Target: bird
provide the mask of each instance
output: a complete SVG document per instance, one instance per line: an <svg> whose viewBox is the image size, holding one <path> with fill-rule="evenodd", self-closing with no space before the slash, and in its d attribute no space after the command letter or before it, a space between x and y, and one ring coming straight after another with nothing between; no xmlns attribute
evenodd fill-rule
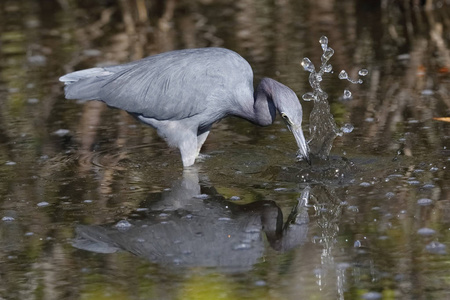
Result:
<svg viewBox="0 0 450 300"><path fill-rule="evenodd" d="M234 51L224 48L209 47L192 49L175 50L154 55L135 61L119 65L91 68L68 73L58 79L63 82L66 99L89 100L100 100L110 107L121 109L126 111L138 120L156 129L158 134L171 146L179 149L184 167L192 166L197 158L213 124L228 116L236 116L247 120L257 125L266 126L273 124L277 110L294 137L298 146L298 158L310 162L308 144L305 139L301 126L303 114L301 103L294 91L285 85L273 79L264 77L254 90L253 71L248 61Z"/></svg>

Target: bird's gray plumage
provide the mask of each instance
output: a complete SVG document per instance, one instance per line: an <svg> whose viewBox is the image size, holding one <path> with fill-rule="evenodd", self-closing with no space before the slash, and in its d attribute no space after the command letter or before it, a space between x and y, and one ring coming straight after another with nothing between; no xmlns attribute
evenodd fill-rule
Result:
<svg viewBox="0 0 450 300"><path fill-rule="evenodd" d="M156 128L161 136L170 144L180 149L185 166L192 165L199 152L200 148L207 136L212 124L228 115L234 115L245 118L259 125L268 125L273 122L276 109L292 116L293 123L301 126L302 110L296 94L285 86L271 79L264 78L254 94L253 87L253 72L247 61L235 52L221 48L202 48L167 52L122 65L101 68L99 67L70 73L60 78L65 84L65 94L67 99L91 100L100 100L113 107L125 110L143 122ZM302 133L300 133L306 150L301 154L307 158L307 146Z"/></svg>

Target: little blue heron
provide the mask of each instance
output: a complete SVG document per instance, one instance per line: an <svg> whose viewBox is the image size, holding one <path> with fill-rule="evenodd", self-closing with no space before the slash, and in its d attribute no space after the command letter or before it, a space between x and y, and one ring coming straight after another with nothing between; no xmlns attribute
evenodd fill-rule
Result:
<svg viewBox="0 0 450 300"><path fill-rule="evenodd" d="M61 77L60 81L65 82L65 95L67 99L92 100L101 100L109 106L125 110L139 120L157 129L158 134L170 145L179 148L184 167L193 165L214 123L229 115L238 116L258 125L265 126L272 124L278 111L294 136L299 148L299 156L309 162L309 149L304 137L301 126L302 120L302 107L295 93L288 87L270 78L263 78L254 92L253 85L253 71L248 62L236 52L221 48L203 48L197 49L179 50L158 54L136 61L120 65L105 67L98 67L72 72Z"/></svg>

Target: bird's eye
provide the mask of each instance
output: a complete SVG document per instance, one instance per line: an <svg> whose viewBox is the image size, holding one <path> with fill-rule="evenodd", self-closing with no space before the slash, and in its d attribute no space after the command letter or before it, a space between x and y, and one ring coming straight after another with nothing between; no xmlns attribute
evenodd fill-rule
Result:
<svg viewBox="0 0 450 300"><path fill-rule="evenodd" d="M292 125L293 124L289 117L284 113L281 113L281 115L284 120L288 125Z"/></svg>

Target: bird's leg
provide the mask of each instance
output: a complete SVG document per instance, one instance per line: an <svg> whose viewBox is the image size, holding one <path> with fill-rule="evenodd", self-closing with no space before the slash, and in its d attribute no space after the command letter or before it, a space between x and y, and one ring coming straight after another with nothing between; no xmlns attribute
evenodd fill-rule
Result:
<svg viewBox="0 0 450 300"><path fill-rule="evenodd" d="M202 146L207 138L210 131L208 131L210 130L206 131L197 136L197 157L200 153L200 151Z"/></svg>
<svg viewBox="0 0 450 300"><path fill-rule="evenodd" d="M197 156L197 137L195 134L188 132L190 133L185 135L183 141L177 146L179 147L183 163L183 166L186 167L193 165Z"/></svg>

